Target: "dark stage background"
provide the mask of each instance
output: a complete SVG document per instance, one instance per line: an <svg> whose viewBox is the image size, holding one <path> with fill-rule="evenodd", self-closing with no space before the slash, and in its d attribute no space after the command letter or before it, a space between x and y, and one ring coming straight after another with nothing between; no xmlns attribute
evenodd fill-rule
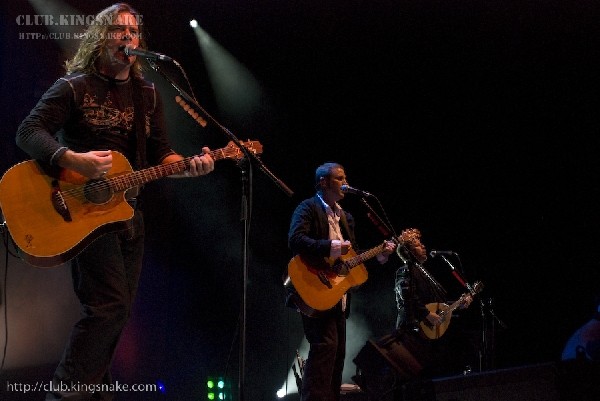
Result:
<svg viewBox="0 0 600 401"><path fill-rule="evenodd" d="M480 367L485 369L520 366L558 360L568 336L589 317L600 294L598 265L599 215L599 116L600 6L596 1L359 1L177 0L168 2L131 1L142 12L150 49L172 56L183 66L201 105L237 138L261 141L265 165L295 193L290 198L260 169L252 168L244 387L248 401L272 400L285 381L302 337L299 318L284 306L281 278L290 257L286 242L289 219L297 202L313 194L313 170L326 160L343 163L351 184L374 194L397 232L409 227L420 228L427 248L456 251L468 280L485 283L480 299L489 302L506 327L495 324L493 351ZM219 161L213 175L195 180L161 180L148 185L146 261L136 309L115 362L116 376L129 383L165 382L171 400L201 399L204 376L215 373L229 376L235 397L238 383L244 225L241 219L241 173L233 161ZM65 266L43 271L10 257L6 284L1 291L9 311L6 369L42 370L36 379L49 379L43 367L55 365L77 311ZM18 15L42 14L24 0L3 3L0 26L2 94L0 169L4 170L28 157L13 144L17 127L41 95L63 72L64 53L54 40L21 39L20 32L48 32L45 26L18 25ZM393 279L397 258L382 267L370 267L370 280L358 291L351 321L347 382L353 368L351 359L366 340L394 329ZM188 22L192 18L254 77L261 91L252 108L232 109L222 100ZM214 123L202 129L172 101L176 92L159 74L147 72L163 91L174 148L190 156L203 145L218 149L230 140ZM384 239L365 217L367 209L350 194L342 204L359 219L359 240L367 248ZM454 325L464 326L475 346L480 338L481 315L477 302ZM66 2L80 14L92 14L113 2ZM223 97L243 98L234 73ZM447 275L448 267L437 259L427 262L432 271ZM175 68L166 70L186 90L186 83Z"/></svg>

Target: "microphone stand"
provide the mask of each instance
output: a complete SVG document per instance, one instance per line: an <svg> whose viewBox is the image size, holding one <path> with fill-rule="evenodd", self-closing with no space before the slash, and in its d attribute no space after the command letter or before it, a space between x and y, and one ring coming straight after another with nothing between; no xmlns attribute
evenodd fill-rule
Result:
<svg viewBox="0 0 600 401"><path fill-rule="evenodd" d="M488 359L487 356L488 343L487 334L487 320L484 308L484 302L479 298L480 306L482 327L481 328L481 349L478 356L479 358L479 372L483 372L483 362ZM473 288L468 282L463 279L454 266L444 255L441 255L441 258L450 266L452 273L457 280L466 288L473 297L475 297L476 293Z"/></svg>
<svg viewBox="0 0 600 401"><path fill-rule="evenodd" d="M497 317L491 306L491 299L488 300L488 308L483 300L479 298L482 325L481 330L481 349L479 353L479 371L481 372L485 369L494 367L493 360L491 364L490 359L494 359L495 345L494 347L495 335L495 322L497 321L500 326L506 329L507 327L505 323ZM477 292L474 289L467 281L463 279L451 262L442 254L441 257L450 267L455 278L475 297ZM493 317L491 328L491 344L488 338L488 319L486 311Z"/></svg>
<svg viewBox="0 0 600 401"><path fill-rule="evenodd" d="M241 170L242 192L242 197L241 218L244 223L243 248L242 284L241 307L241 321L239 327L239 378L238 383L239 401L245 401L245 372L246 350L246 321L247 299L248 268L249 260L248 252L249 230L249 215L251 210L252 164L257 165L284 193L290 197L293 195L293 191L284 183L271 172L257 155L247 149L233 133L221 124L214 118L194 99L185 91L181 88L166 74L162 70L158 64L147 58L147 60L152 69L161 75L167 82L171 84L184 100L190 104L230 139L242 151L245 157L238 164ZM173 59L172 61L179 66L179 64Z"/></svg>
<svg viewBox="0 0 600 401"><path fill-rule="evenodd" d="M360 201L366 206L369 211L367 214L368 217L372 222L380 231L385 237L389 236L393 233L395 241L398 236L397 236L391 224L386 224L381 217L380 217L366 200L363 196ZM445 296L446 291L443 287L425 268L422 264L415 261L414 263L410 263L410 265L414 265L420 272L430 283L436 292L441 296Z"/></svg>
<svg viewBox="0 0 600 401"><path fill-rule="evenodd" d="M496 321L502 328L507 329L507 325L496 315L492 307L493 298L489 298L487 301L487 310L490 316L492 316L491 323L491 340L490 344L491 350L485 349L486 361L486 366L489 368L495 368L495 326ZM481 300L480 300L482 312L486 304ZM485 322L484 325L485 328Z"/></svg>
<svg viewBox="0 0 600 401"><path fill-rule="evenodd" d="M386 224L383 220L375 211L363 196L360 200L369 211L367 214L367 216L383 235L387 237L393 234L395 238L396 236L395 231L391 225Z"/></svg>
<svg viewBox="0 0 600 401"><path fill-rule="evenodd" d="M187 93L181 88L169 77L162 70L157 63L147 60L152 69L157 72L178 91L180 95L184 100L192 105L204 115L208 121L212 123L232 141L239 147L249 161L258 165L259 168L270 178L274 181L276 185L290 197L293 196L293 191L281 180L276 177L266 166L257 155L252 152L248 152L248 150L232 132L221 124L213 117Z"/></svg>
<svg viewBox="0 0 600 401"><path fill-rule="evenodd" d="M458 280L461 285L468 289L470 293L471 293L474 297L475 293L473 289L461 276L456 269L452 264L446 257L445 255L441 255L441 258L450 266L453 276Z"/></svg>

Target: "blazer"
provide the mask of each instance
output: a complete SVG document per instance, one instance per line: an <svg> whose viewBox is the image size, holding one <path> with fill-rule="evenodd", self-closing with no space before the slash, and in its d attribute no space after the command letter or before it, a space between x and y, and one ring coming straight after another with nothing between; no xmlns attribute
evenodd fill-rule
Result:
<svg viewBox="0 0 600 401"><path fill-rule="evenodd" d="M330 256L331 242L329 235L329 224L325 206L317 194L315 196L305 199L298 205L293 213L288 234L288 245L294 256L300 254L309 261L313 258L316 266L321 265L321 260ZM355 220L351 214L342 209L340 221L340 228L345 239L349 240L354 248L358 249L355 236ZM304 313L310 316L317 316L321 313L305 305L291 284L287 286L286 305L299 309ZM347 295L346 318L350 309L350 294Z"/></svg>

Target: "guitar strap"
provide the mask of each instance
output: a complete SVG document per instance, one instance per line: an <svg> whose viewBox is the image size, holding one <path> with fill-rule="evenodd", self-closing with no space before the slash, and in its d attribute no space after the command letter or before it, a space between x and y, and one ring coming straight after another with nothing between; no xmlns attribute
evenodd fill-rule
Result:
<svg viewBox="0 0 600 401"><path fill-rule="evenodd" d="M348 238L351 242L353 247L355 246L354 238L350 233L350 231L345 212L342 210L340 217L340 227L344 232L345 238ZM344 299L342 301L343 305L341 310L344 312L345 318L349 317L350 308L351 294L350 292L347 292Z"/></svg>
<svg viewBox="0 0 600 401"><path fill-rule="evenodd" d="M340 226L343 230L344 237L351 241L353 247L354 246L355 246L354 242L354 238L355 237L351 236L349 226L347 221L345 212L343 210L340 215Z"/></svg>
<svg viewBox="0 0 600 401"><path fill-rule="evenodd" d="M147 166L146 149L146 111L144 102L143 85L142 80L138 78L133 78L133 98L134 108L135 130L137 140L136 159L137 169L142 169Z"/></svg>

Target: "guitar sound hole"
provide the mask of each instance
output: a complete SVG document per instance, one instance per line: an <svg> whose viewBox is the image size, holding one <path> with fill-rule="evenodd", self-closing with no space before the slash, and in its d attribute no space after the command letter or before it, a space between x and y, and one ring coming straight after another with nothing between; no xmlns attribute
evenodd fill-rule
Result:
<svg viewBox="0 0 600 401"><path fill-rule="evenodd" d="M112 197L113 193L107 180L102 179L95 179L87 182L84 187L84 195L87 200L92 203L97 204L103 204L108 202Z"/></svg>

